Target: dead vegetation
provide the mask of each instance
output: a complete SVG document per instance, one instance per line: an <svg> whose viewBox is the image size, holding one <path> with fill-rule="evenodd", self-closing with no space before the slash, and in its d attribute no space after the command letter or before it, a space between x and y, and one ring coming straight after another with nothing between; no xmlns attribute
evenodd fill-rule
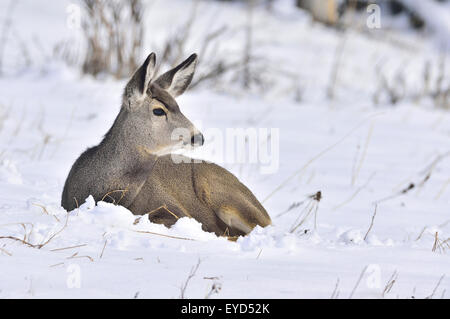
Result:
<svg viewBox="0 0 450 319"><path fill-rule="evenodd" d="M64 224L59 230L48 236L48 238L43 242L39 244L35 244L30 242L29 239L33 230L33 224L30 231L30 232L27 233L26 229L27 229L25 225L21 224L24 228L25 231L24 238L20 238L13 236L0 236L0 240L2 239L6 239L14 241L19 242L29 247L33 248L40 249L44 247L48 244L57 236L65 230L67 226L69 217L69 214L66 214L66 219Z"/></svg>
<svg viewBox="0 0 450 319"><path fill-rule="evenodd" d="M405 67L400 67L390 79L379 64L376 69L377 82L377 87L373 95L373 103L376 105L383 103L394 105L402 101L417 103L429 99L434 106L439 109L450 110L450 82L446 73L446 55L442 54L437 62L428 61L424 62L420 83L420 88L414 87L406 80L412 78L410 74L406 75Z"/></svg>
<svg viewBox="0 0 450 319"><path fill-rule="evenodd" d="M430 180L435 169L439 162L450 156L450 151L447 151L435 157L435 158L432 162L419 172L418 182L410 181L398 191L393 194L380 199L375 201L375 205L407 194L416 189L420 189Z"/></svg>
<svg viewBox="0 0 450 319"><path fill-rule="evenodd" d="M397 270L395 270L383 289L382 296L384 298L386 294L390 293L395 283L397 282L398 278L398 274Z"/></svg>
<svg viewBox="0 0 450 319"><path fill-rule="evenodd" d="M186 299L186 291L189 284L189 283L196 274L201 263L201 259L198 259L197 263L191 269L189 273L187 278L180 288L180 299Z"/></svg>
<svg viewBox="0 0 450 319"><path fill-rule="evenodd" d="M232 27L228 25L212 25L209 31L194 32L198 16L202 14L199 3L194 1L190 14L185 22L180 23L173 33L169 34L162 43L153 45L158 53L158 60L163 62L157 66L157 72L163 66L170 68L180 63L184 56L188 55L193 51L198 51L199 63L197 74L190 85L191 89L207 83L208 87L217 88L234 83L241 83L240 87L246 91L254 87L264 88L267 84L263 77L263 64L264 60L253 53L253 37L254 27L252 22L253 8L253 0L247 4L247 21L244 26ZM227 53L227 42L240 41L238 35L244 33L241 55L232 56ZM195 50L188 48L195 47Z"/></svg>
<svg viewBox="0 0 450 319"><path fill-rule="evenodd" d="M96 76L102 73L111 74L118 78L128 76L137 69L144 39L144 29L143 18L145 7L141 0L133 0L123 1L113 0L109 1L93 0L83 0L85 14L85 18L82 22L82 27L87 44L87 48L82 65L82 69L84 73Z"/></svg>
<svg viewBox="0 0 450 319"><path fill-rule="evenodd" d="M210 299L213 295L218 294L219 294L222 288L222 285L220 281L214 280L213 284L212 284L210 289L208 293L206 294L205 299Z"/></svg>
<svg viewBox="0 0 450 319"><path fill-rule="evenodd" d="M350 130L342 137L334 143L330 145L318 153L313 157L307 161L304 165L290 175L279 185L264 198L261 203L264 204L268 200L274 195L282 189L290 182L301 173L302 173L314 162L335 148L343 142L350 136L358 129L369 120L371 120L383 113L377 113L367 117L360 122L354 127Z"/></svg>
<svg viewBox="0 0 450 319"><path fill-rule="evenodd" d="M314 194L307 196L307 198L299 202L295 202L290 205L288 209L280 213L276 217L278 218L292 211L297 208L301 207L301 209L291 226L289 231L290 233L305 234L309 232L309 229L305 229L299 230L299 228L305 224L312 216L313 220L313 227L315 231L317 228L317 215L320 202L322 198L322 193L323 192L319 191Z"/></svg>
<svg viewBox="0 0 450 319"><path fill-rule="evenodd" d="M3 23L0 27L0 76L4 75L3 74L3 68L4 56L7 44L8 44L9 37L12 27L12 21L13 13L16 7L18 1L10 0L9 4L7 8L5 18Z"/></svg>
<svg viewBox="0 0 450 319"><path fill-rule="evenodd" d="M433 299L433 298L435 295L444 278L445 278L445 274L443 274L439 279L431 294L428 296L424 298L427 299ZM444 289L443 294L445 294L445 290Z"/></svg>
<svg viewBox="0 0 450 319"><path fill-rule="evenodd" d="M450 238L444 239L439 238L439 236L438 232L435 232L435 236L434 243L432 249L433 252L444 253L445 253L447 249L450 249Z"/></svg>
<svg viewBox="0 0 450 319"><path fill-rule="evenodd" d="M374 224L374 222L376 215L378 206L379 205L375 204L374 212L372 216L370 225L365 235L363 240L366 241L371 230Z"/></svg>
<svg viewBox="0 0 450 319"><path fill-rule="evenodd" d="M227 25L212 25L210 29L198 33L193 30L196 26L196 21L199 15L199 2L194 0L190 14L185 21L175 22L174 32L169 32L164 39L151 44L152 51L157 52L158 62L156 72L160 71L164 67L171 68L181 62L184 57L196 51L200 58L197 75L189 87L194 88L206 82L209 87L218 87L225 83L240 81L242 89L249 89L253 87L263 87L265 83L261 71L265 69L256 65L261 65L262 60L256 57L252 52L253 32L252 16L253 8L252 1L248 5L248 21L245 26L231 27ZM141 0L113 1L91 0L83 0L84 19L82 25L84 40L86 48L85 52L81 58L76 58L80 50L69 43L58 43L53 52L71 65L77 65L81 59L81 67L83 73L95 76L104 75L111 75L117 78L124 78L133 73L144 54L143 50L148 47L150 35L145 32L144 18L150 10L146 10L146 4ZM236 41L236 36L245 32L244 41L242 45L242 55L232 58L225 52L227 49L225 44L229 41Z"/></svg>
<svg viewBox="0 0 450 319"><path fill-rule="evenodd" d="M322 198L322 194L320 190L314 194L309 196L308 199L309 199L304 208L300 213L294 222L290 230L290 233L293 233L297 231L299 227L300 227L305 224L305 223L310 217L311 215L314 219L314 230L318 229L317 228L317 214L319 206L319 204ZM307 229L302 232L306 233Z"/></svg>

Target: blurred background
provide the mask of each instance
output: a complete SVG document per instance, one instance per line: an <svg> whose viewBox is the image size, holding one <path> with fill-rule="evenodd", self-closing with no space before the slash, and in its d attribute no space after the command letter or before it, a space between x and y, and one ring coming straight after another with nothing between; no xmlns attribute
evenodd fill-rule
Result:
<svg viewBox="0 0 450 319"><path fill-rule="evenodd" d="M329 99L353 99L355 93L376 104L384 100L393 104L404 98L432 97L436 107L448 108L446 95L448 91L445 60L448 55L450 36L449 26L450 4L445 0L385 0L375 1L353 0L271 0L165 1L137 0L107 1L93 0L53 3L45 1L5 1L1 3L2 14L0 54L0 74L14 74L30 68L45 68L49 64L63 62L80 73L98 78L111 77L121 79L128 77L150 51L156 51L160 66L164 68L175 65L192 52L200 54L199 70L191 88L202 87L217 90L231 90L278 95L296 100L321 98L324 93ZM435 50L432 57L423 51L425 42ZM52 14L50 18L38 12Z"/></svg>

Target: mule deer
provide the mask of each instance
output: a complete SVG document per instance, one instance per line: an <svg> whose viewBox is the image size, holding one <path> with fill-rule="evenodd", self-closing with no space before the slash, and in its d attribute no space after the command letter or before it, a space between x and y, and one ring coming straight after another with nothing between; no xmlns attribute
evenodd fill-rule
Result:
<svg viewBox="0 0 450 319"><path fill-rule="evenodd" d="M67 178L62 195L61 205L69 211L77 207L80 200L84 200L91 194L96 201L103 200L113 202L127 208L135 215L148 214L151 221L169 226L173 225L180 217L191 217L202 223L202 229L220 235L237 236L249 233L256 225L265 226L271 224L271 219L263 207L248 188L238 181L236 177L222 167L206 162L194 162L185 156L180 164L174 162L169 152L181 148L186 144L202 145L204 141L203 136L181 112L175 98L186 90L193 77L198 56L194 54L176 67L153 80L155 67L155 56L153 52L134 74L125 88L120 111L112 126L100 144L85 151L74 163ZM190 134L179 139L172 139L171 132L178 128L188 129Z"/></svg>

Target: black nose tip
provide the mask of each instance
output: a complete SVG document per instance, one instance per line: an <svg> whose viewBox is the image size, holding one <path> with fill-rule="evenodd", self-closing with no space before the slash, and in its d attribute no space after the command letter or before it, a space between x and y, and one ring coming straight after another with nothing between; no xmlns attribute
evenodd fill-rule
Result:
<svg viewBox="0 0 450 319"><path fill-rule="evenodd" d="M204 138L203 134L199 133L192 136L191 140L191 144L192 146L196 145L201 146L204 144Z"/></svg>

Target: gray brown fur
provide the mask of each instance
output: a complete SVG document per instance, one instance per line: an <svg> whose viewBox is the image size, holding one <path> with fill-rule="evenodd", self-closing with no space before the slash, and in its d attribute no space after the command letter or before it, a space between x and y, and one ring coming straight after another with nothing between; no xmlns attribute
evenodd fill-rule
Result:
<svg viewBox="0 0 450 319"><path fill-rule="evenodd" d="M99 145L87 150L77 159L69 173L63 191L61 205L69 211L75 208L91 194L96 201L103 200L113 202L127 208L137 215L149 214L149 220L169 226L173 225L178 218L187 216L194 218L202 224L203 229L221 235L233 236L246 234L257 225L264 226L271 224L270 217L254 195L231 173L217 165L203 162L199 163L184 157L182 163L175 163L169 152L199 139L203 142L203 136L181 112L174 98L183 93L191 82L197 61L195 53L178 66L154 80L155 56L153 52L135 73L127 85L123 97L122 107L113 125ZM190 134L179 140L173 139L171 134L175 128L185 128ZM165 116L156 116L153 109L164 109Z"/></svg>

